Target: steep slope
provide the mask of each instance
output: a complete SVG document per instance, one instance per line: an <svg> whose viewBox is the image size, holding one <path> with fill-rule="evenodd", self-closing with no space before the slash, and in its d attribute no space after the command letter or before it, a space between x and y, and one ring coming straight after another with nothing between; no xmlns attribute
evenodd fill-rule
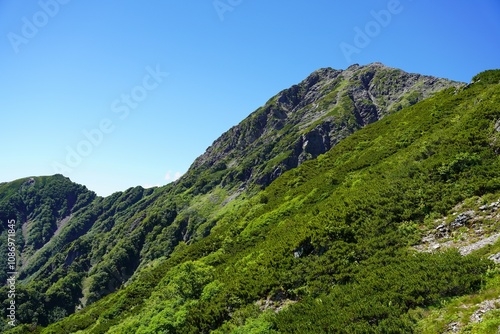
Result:
<svg viewBox="0 0 500 334"><path fill-rule="evenodd" d="M15 216L20 234L23 226L36 226L44 234L28 233L36 245L19 243L18 247L23 259L18 271L23 284L19 286L19 307L18 318L21 322L45 325L60 319L114 291L127 282L137 271L156 259L170 256L175 248L195 243L209 235L213 227L241 201L232 202L236 199L244 200L267 186L282 173L322 154L362 127L419 101L446 87L462 87L460 83L405 72L376 63L365 66L354 65L344 71L329 69L318 70L301 83L281 92L239 124L224 134L195 161L185 176L175 183L155 190L138 187L103 198L90 194L84 196L85 204L62 210L60 204L50 210L62 212L49 217L35 216L30 218L14 210L16 202L11 202L1 210ZM14 201L14 193L22 191L24 179L4 186L4 197ZM35 193L49 203L52 196L35 187ZM59 180L61 176L55 176L46 180ZM68 183L66 188L77 187Z"/></svg>
<svg viewBox="0 0 500 334"><path fill-rule="evenodd" d="M436 218L451 214L456 205L475 196L500 198L500 166L498 125L500 118L500 71L490 71L475 77L474 83L461 89L451 88L366 127L345 139L325 154L284 174L256 196L236 199L225 206L209 236L189 245L181 243L169 258L156 260L136 274L126 287L60 322L48 327L41 332L141 333L162 332L191 333L325 333L412 333L417 321L414 309L446 304L441 302L452 297L478 291L482 286L489 287L500 278L498 267L488 259L489 251L463 256L454 250L430 253L417 252L409 246L420 241L422 232L434 227ZM491 251L498 250L498 242Z"/></svg>
<svg viewBox="0 0 500 334"><path fill-rule="evenodd" d="M48 177L32 177L0 185L2 196L0 200L0 214L3 222L10 220L16 220L17 276L16 294L19 322L47 324L74 312L76 306L84 302L80 299L96 298L91 291L83 295L84 281L94 265L102 263L106 257L108 248L114 248L112 243L108 243L110 230L115 226L115 221L131 221L135 213L142 210L152 203L142 199L153 192L139 187L130 189L123 193L117 193L105 199L98 197L92 192L60 175ZM131 251L127 257L118 257L114 259L113 266L118 266L120 273L109 271L110 277L105 280L102 290L109 293L122 284L124 277L130 277L137 266L138 256L134 257ZM7 248L4 243L7 239L6 224L2 224L2 243L1 252L6 252ZM12 270L5 270L1 272L2 277ZM7 300L7 294L2 293L2 300ZM126 269L122 269L124 261ZM124 237L123 232L118 237ZM117 227L123 227L120 223Z"/></svg>
<svg viewBox="0 0 500 334"><path fill-rule="evenodd" d="M33 261L41 250L53 237L58 235L73 214L90 203L95 198L95 194L83 186L72 183L68 179L59 175L52 177L36 177L28 178L9 183L0 184L0 221L4 222L0 227L0 237L2 241L7 239L7 233L6 222L10 219L14 219L20 223L16 232L17 247L21 250L19 264L21 271L31 266ZM2 262L0 273L0 281L5 282L7 270L6 263ZM5 255L6 247L0 249L1 255Z"/></svg>
<svg viewBox="0 0 500 334"><path fill-rule="evenodd" d="M235 184L239 187L248 187L254 184L266 186L284 172L324 153L350 134L366 125L374 122L406 106L412 105L438 91L451 86L460 87L461 83L433 77L407 73L403 71L387 67L379 63L375 63L365 66L353 65L346 70L321 69L313 73L301 83L279 93L241 123L222 135L204 154L195 160L189 173L201 175L197 182L203 182L205 174L212 184L221 182L223 186ZM217 173L223 169L225 173Z"/></svg>

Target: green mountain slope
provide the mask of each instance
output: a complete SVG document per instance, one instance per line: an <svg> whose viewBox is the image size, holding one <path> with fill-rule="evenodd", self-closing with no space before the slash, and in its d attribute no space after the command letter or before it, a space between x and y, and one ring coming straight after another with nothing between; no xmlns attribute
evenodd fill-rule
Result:
<svg viewBox="0 0 500 334"><path fill-rule="evenodd" d="M300 84L284 91L216 141L179 182L155 190L136 187L103 199L60 176L28 179L0 185L1 218L7 220L14 216L18 224L18 247L22 260L17 290L18 320L31 326L18 326L13 332L41 331L51 333L83 331L127 333L138 332L220 333L311 332L407 332L424 327L426 312L418 312L447 298L476 291L496 277L492 262L473 254L464 257L453 251L433 254L416 252L412 246L460 201L477 197L498 195L499 131L498 71L480 74L469 86L374 65L350 67L347 71L319 70ZM445 87L452 87L430 98L417 102ZM6 286L0 292L1 296L7 296ZM492 255L483 249L482 257Z"/></svg>
<svg viewBox="0 0 500 334"><path fill-rule="evenodd" d="M192 244L206 237L224 214L232 210L230 203L236 199L245 200L267 186L282 173L324 153L343 139L366 125L419 101L446 87L461 87L463 84L433 77L411 74L376 63L365 66L354 65L346 70L321 69L312 74L301 83L281 92L239 124L224 134L197 159L183 178L175 183L155 190L138 187L105 198L101 198L59 176L20 180L0 186L2 222L14 218L17 223L17 234L19 284L18 319L21 323L30 323L45 326L66 316L114 291L126 283L136 272L156 259L169 256L179 244ZM2 245L7 239L3 229L0 247L4 253L7 248ZM4 280L7 271L2 272Z"/></svg>
<svg viewBox="0 0 500 334"><path fill-rule="evenodd" d="M498 265L486 258L500 248L499 243L464 256L454 249L421 253L412 246L419 244L424 234L435 229L440 218L455 213L456 204L500 197L500 90L499 71L488 71L477 76L471 85L460 88L450 88L355 132L323 155L281 175L264 190L253 196L238 197L218 210L210 235L189 244L181 242L168 257L155 260L134 274L125 287L59 322L39 330L44 333L81 332L98 333L294 333L409 333L425 329L426 308L437 309L451 298L472 293L480 295L491 290L492 283L499 281ZM499 324L488 322L490 329L479 329L494 333Z"/></svg>
<svg viewBox="0 0 500 334"><path fill-rule="evenodd" d="M39 258L43 248L54 235L58 235L73 214L86 206L94 200L95 194L84 187L73 183L68 179L61 176L47 177L28 178L9 183L0 184L0 219L3 223L13 218L22 223L16 231L16 240L22 251L20 255L20 270L24 273L28 273L35 265L33 263ZM1 263L0 278L3 283L6 278L6 263ZM0 225L1 240L6 240L7 229L5 224ZM0 252L6 251L6 247L2 247Z"/></svg>

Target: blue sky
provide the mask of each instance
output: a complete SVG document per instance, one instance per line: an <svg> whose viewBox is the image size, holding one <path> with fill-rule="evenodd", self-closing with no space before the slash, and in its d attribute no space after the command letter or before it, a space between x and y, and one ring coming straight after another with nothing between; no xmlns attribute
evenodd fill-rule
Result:
<svg viewBox="0 0 500 334"><path fill-rule="evenodd" d="M377 61L403 70L469 82L472 76L485 69L500 68L500 3L496 0L471 1L459 0L434 1L428 0L336 1L329 0L305 1L232 0L176 1L163 0L133 1L60 0L22 1L0 1L0 139L1 143L0 182L36 175L52 175L58 171L101 195L135 186L164 185L185 172L193 161L222 133L239 122L279 91L299 82L316 69L323 67L344 69L353 63L365 64Z"/></svg>

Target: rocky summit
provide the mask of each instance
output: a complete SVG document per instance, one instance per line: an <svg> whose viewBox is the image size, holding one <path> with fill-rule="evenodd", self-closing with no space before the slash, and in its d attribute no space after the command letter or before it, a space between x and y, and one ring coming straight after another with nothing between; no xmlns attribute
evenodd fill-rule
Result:
<svg viewBox="0 0 500 334"><path fill-rule="evenodd" d="M257 184L265 187L285 171L296 167L307 160L313 159L329 150L343 139L361 128L403 108L410 106L445 88L463 86L463 83L416 74L408 73L398 69L387 67L380 63L374 63L366 66L353 65L345 70L337 70L326 68L317 70L300 83L280 92L242 122L225 133L211 145L203 155L196 159L191 168L192 173L199 173L206 170L212 174L223 168L227 171L221 175L220 183L245 187Z"/></svg>

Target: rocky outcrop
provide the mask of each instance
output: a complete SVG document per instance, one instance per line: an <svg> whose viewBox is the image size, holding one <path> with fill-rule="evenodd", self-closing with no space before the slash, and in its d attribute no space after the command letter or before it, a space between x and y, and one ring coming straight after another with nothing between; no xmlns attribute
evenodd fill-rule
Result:
<svg viewBox="0 0 500 334"><path fill-rule="evenodd" d="M487 300L482 302L478 305L477 304L478 308L470 317L470 321L471 323L475 323L482 322L485 314L500 307L500 298L498 299Z"/></svg>
<svg viewBox="0 0 500 334"><path fill-rule="evenodd" d="M488 257L489 259L498 264L500 264L500 251L499 253L493 254Z"/></svg>
<svg viewBox="0 0 500 334"><path fill-rule="evenodd" d="M500 221L500 200L491 203L478 206L477 210L467 210L461 213L453 213L457 216L451 222L445 217L437 221L438 225L433 229L429 230L422 238L420 244L413 247L419 251L432 252L442 249L453 248L457 248L461 255L467 255L486 246L495 244L500 238L500 234L494 228L494 224ZM492 254L489 258L495 262L500 263L500 254ZM460 209L462 204L458 204L456 209Z"/></svg>

